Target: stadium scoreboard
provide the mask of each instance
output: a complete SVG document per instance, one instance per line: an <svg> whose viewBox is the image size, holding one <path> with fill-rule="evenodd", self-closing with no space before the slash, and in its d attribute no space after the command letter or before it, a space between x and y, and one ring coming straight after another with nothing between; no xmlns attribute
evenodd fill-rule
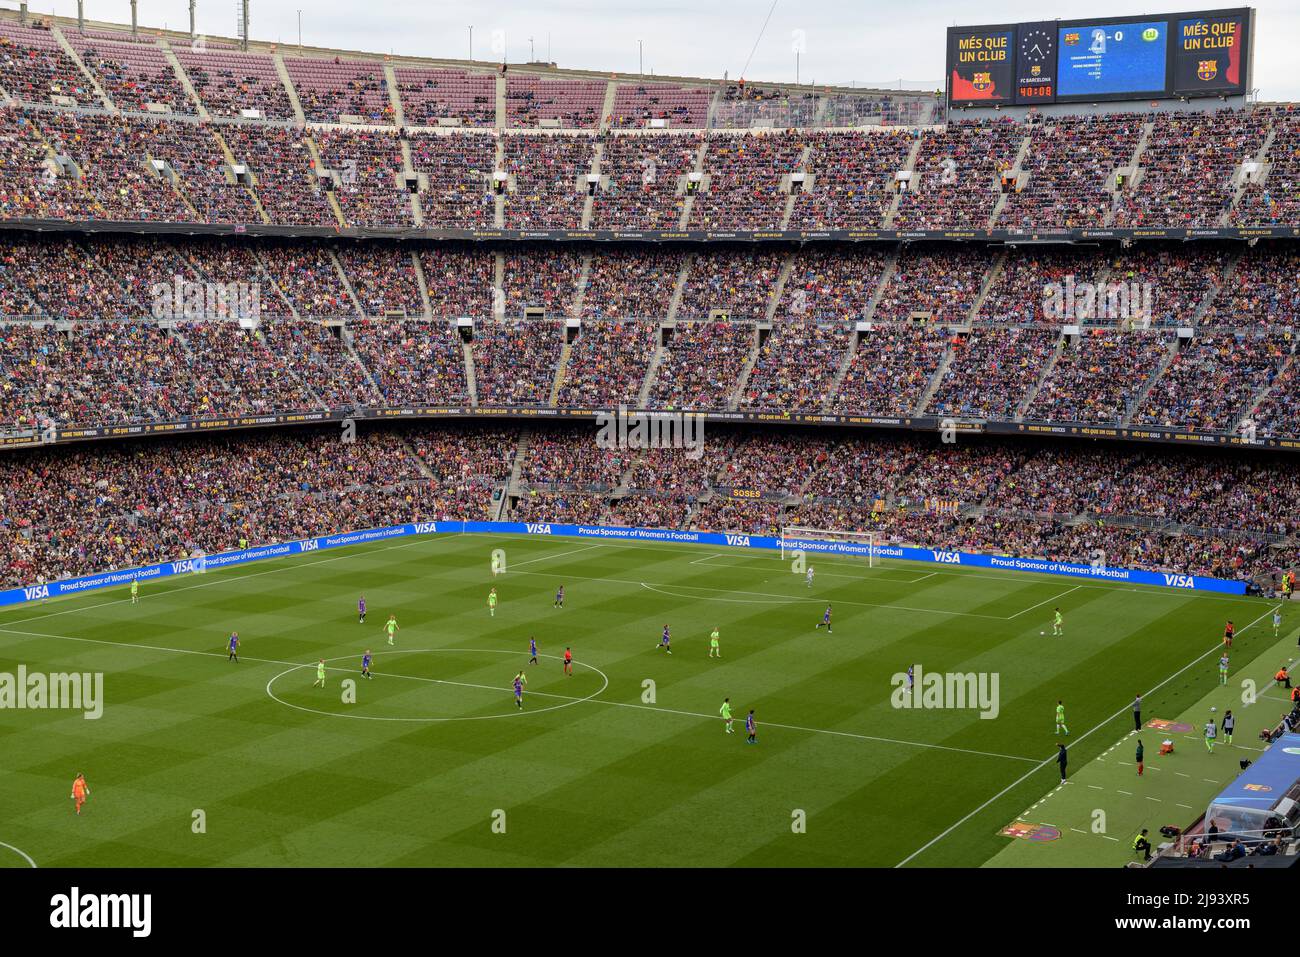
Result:
<svg viewBox="0 0 1300 957"><path fill-rule="evenodd" d="M947 90L950 103L959 106L992 106L1244 95L1249 89L1254 11L1249 7L1201 12L949 28L947 36Z"/></svg>

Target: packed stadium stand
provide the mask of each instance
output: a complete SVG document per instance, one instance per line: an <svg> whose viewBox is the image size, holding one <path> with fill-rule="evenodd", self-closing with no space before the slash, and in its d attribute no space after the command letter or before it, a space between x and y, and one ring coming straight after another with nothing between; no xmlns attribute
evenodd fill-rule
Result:
<svg viewBox="0 0 1300 957"><path fill-rule="evenodd" d="M17 447L0 460L0 560L10 583L142 563L203 549L431 517L550 519L754 532L792 524L878 532L894 541L1077 559L1099 546L1131 565L1250 579L1296 563L1296 525L1270 503L1295 498L1300 263L1288 239L1219 234L1218 227L1300 227L1295 185L1300 125L1289 106L950 119L935 95L643 77L203 43L164 31L132 33L4 12L0 32L0 332L0 438ZM594 414L619 405L710 414L723 430L700 462L671 463L657 451L599 450L582 427L519 425L510 413ZM323 431L238 431L238 417L343 416L372 409L419 417L497 415L493 428L442 420L369 431L339 459ZM218 436L62 445L122 429L203 421L237 430ZM1149 229L1161 235L1038 246L1033 233ZM1032 443L1030 427L1067 435L1102 429L1105 443ZM973 437L948 445L933 436L955 426ZM740 485L762 493L746 500L726 493ZM1205 239L1166 232L1205 228Z"/></svg>

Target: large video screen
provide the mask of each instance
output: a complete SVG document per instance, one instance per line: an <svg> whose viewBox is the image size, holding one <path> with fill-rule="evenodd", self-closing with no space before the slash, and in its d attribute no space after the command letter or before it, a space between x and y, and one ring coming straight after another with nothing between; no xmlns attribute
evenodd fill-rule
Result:
<svg viewBox="0 0 1300 957"><path fill-rule="evenodd" d="M1059 27L1058 95L1062 97L1085 97L1115 94L1159 94L1165 92L1168 38L1167 24L1163 21L1141 21L1106 25Z"/></svg>
<svg viewBox="0 0 1300 957"><path fill-rule="evenodd" d="M1187 13L949 28L947 53L949 98L954 105L992 105L1164 98L1207 95L1243 95L1249 86L1252 9L1240 8Z"/></svg>

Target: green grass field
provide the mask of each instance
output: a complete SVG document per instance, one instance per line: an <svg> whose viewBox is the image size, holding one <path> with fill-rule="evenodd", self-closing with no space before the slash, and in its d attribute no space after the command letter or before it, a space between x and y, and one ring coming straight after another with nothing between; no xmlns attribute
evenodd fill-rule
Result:
<svg viewBox="0 0 1300 957"><path fill-rule="evenodd" d="M1131 725L1129 702L1142 690L1150 717L1176 717L1217 686L1214 648L1227 617L1237 621L1234 673L1274 644L1266 601L983 570L817 557L812 588L774 553L539 537L443 535L341 549L145 585L135 606L124 588L0 612L0 672L104 672L105 705L98 721L71 711L0 710L0 865L38 866L841 865L975 866L1017 843L997 832L1057 787L1053 707L1063 698L1071 728L1071 772L1102 756ZM1000 711L991 721L970 710L896 709L891 678L914 662L929 672L990 672L999 676ZM1127 846L1096 840L1081 855L1028 855L1008 863L1110 865L1127 858ZM76 771L85 771L92 794L80 818L68 794ZM716 714L725 695L735 706L738 733L728 736ZM510 679L523 667L529 678L523 713L516 710ZM759 722L759 744L747 746L740 720L752 706ZM493 548L505 549L509 571L494 582L488 565ZM242 638L240 663L227 662L224 642L233 628ZM827 602L834 602L834 634L813 628ZM1051 610L1058 604L1065 614L1065 637L1051 637ZM673 656L655 650L664 623L673 626ZM357 674L366 647L376 652L373 681ZM708 632L720 627L722 660L707 658ZM327 688L312 688L318 657L329 660ZM390 649L381 626L391 611L401 627ZM566 644L575 651L575 675L564 676L559 659ZM528 635L537 636L542 662L527 666ZM493 618L485 600L494 583L502 600ZM367 624L356 621L359 593L370 603ZM561 582L568 592L564 610L551 607ZM344 679L356 681L355 702L343 701Z"/></svg>

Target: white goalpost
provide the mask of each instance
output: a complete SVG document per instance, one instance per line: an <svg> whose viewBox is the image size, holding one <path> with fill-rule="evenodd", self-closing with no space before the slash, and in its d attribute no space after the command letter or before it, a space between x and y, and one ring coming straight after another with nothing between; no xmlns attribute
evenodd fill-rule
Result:
<svg viewBox="0 0 1300 957"><path fill-rule="evenodd" d="M807 559L819 555L865 558L870 568L879 565L875 532L836 531L798 526L782 526L780 538L781 558L785 560L801 550Z"/></svg>

